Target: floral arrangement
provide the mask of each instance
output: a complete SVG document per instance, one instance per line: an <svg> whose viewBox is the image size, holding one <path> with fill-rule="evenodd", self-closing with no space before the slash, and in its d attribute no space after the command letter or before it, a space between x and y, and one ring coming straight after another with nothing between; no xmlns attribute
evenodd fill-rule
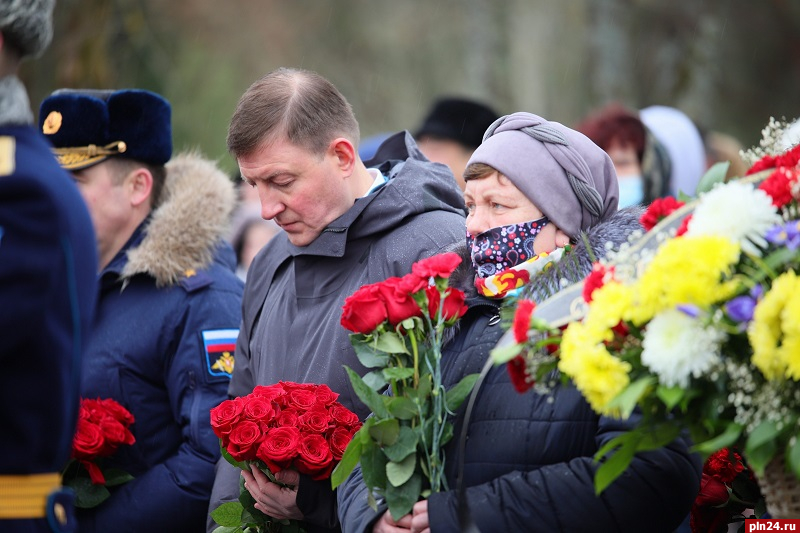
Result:
<svg viewBox="0 0 800 533"><path fill-rule="evenodd" d="M219 439L223 457L235 467L249 471L250 464L255 464L274 483L283 484L276 480L274 474L284 469L294 469L316 480L327 479L342 456L353 435L362 426L357 416L337 401L338 395L326 385L302 384L284 381L268 386L257 386L251 394L222 402L210 411L211 427ZM239 501L224 503L212 512L211 516L220 527L214 531L230 533L247 531L253 533L301 531L299 522L272 518L255 509L255 500L241 484Z"/></svg>
<svg viewBox="0 0 800 533"><path fill-rule="evenodd" d="M410 512L415 502L433 492L447 489L444 473L445 460L442 448L452 436L453 428L446 416L454 412L470 392L478 375L468 375L448 391L442 385L440 361L444 334L466 311L463 292L447 287L447 280L462 260L457 254L449 253L423 260L412 265L412 272L402 278L392 277L382 282L365 286L346 299L341 320L342 325L352 332L350 338L361 363L372 371L362 377L351 369L347 369L354 391L373 413L354 437L332 477L333 487L343 482L359 462L371 505L376 509L376 495L384 499L392 516L397 519ZM390 394L378 394L387 387Z"/></svg>
<svg viewBox="0 0 800 533"><path fill-rule="evenodd" d="M114 399L80 399L76 431L73 439L71 457L62 474L62 483L75 491L75 507L88 508L97 506L111 496L107 487L120 485L133 479L131 475L119 469L113 468L101 468L102 461L114 454L121 445L132 445L136 440L129 427L134 423L134 416Z"/></svg>
<svg viewBox="0 0 800 533"><path fill-rule="evenodd" d="M573 382L598 414L628 419L636 408L642 416L635 429L614 439L595 455L600 462L594 485L598 494L623 472L637 452L664 446L688 429L697 450L706 455L736 444L759 477L768 465L782 461L800 479L800 299L800 217L797 206L800 199L800 146L778 155L766 155L753 166L748 177L711 186L696 201L685 204L670 198L653 202L641 221L650 232L606 262L598 263L583 284L584 317L570 323L562 333L520 305L515 318L516 344L497 350L496 359L502 361L522 356L524 383L531 384L556 367L564 380ZM543 354L547 345L557 349L554 354Z"/></svg>
<svg viewBox="0 0 800 533"><path fill-rule="evenodd" d="M690 527L694 533L724 533L728 531L728 524L737 522L743 524L745 519L756 518L765 514L765 504L756 480L741 454L736 449L724 448L708 456L703 468L700 490L692 508L690 516Z"/></svg>

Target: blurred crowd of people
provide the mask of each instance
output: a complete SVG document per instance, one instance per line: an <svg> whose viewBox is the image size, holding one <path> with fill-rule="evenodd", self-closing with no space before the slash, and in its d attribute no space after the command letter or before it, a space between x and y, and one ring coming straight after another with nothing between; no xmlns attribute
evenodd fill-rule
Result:
<svg viewBox="0 0 800 533"><path fill-rule="evenodd" d="M369 414L350 388L342 365L365 372L338 320L344 298L363 285L407 274L415 261L457 247L466 268L457 277L469 294L461 329L446 351L449 385L480 369L500 334L497 317L507 290L501 290L500 273L524 270L538 299L558 293L561 276L578 282L592 265L580 234L602 255L606 242L617 248L637 226L643 207L661 196L693 196L703 174L717 162L729 162L728 177L744 175L740 144L729 135L697 126L681 109L656 104L638 110L615 101L594 110L572 127L461 95L443 95L433 101L418 124L397 124L396 131L362 138L348 100L323 76L301 69L278 69L257 80L243 95L232 115L226 142L239 167L232 177L197 153L173 154L171 103L156 93L136 88L58 90L32 106L16 74L20 60L39 53L50 39L53 0L9 0L0 6L0 324L6 335L0 357L5 370L0 407L0 531L214 531L209 512L222 502L238 500L240 474L221 458L208 411L224 400L279 381L327 383L362 420ZM457 421L469 430L467 501L481 530L675 530L688 512L699 484L700 465L683 438L634 462L634 473L597 499L591 483L592 459L598 448L625 429L621 422L595 415L574 391L560 391L550 403L532 395L516 400L505 372L490 373L479 413L496 422L489 431L516 435L502 445L478 422ZM450 490L418 504L410 515L396 520L382 507L372 510L355 473L336 496L328 484L302 475L284 478L290 490L282 490L255 471L242 474L256 508L277 518L300 520L307 531L458 531L460 497ZM134 476L98 507L73 510L69 492L61 489L57 474L69 456L79 397L112 397L133 413L135 444L111 461ZM547 450L518 454L519 439L533 441L546 434ZM542 256L553 262L569 252L571 270L543 269ZM39 108L37 125L30 107Z"/></svg>

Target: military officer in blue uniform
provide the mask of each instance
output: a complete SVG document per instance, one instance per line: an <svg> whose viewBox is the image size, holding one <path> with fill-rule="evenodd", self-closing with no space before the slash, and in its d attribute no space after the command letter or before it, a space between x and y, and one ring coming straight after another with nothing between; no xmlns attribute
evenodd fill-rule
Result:
<svg viewBox="0 0 800 533"><path fill-rule="evenodd" d="M97 236L99 301L94 328L84 356L81 396L115 399L133 414L134 445L120 447L107 464L133 474L134 480L110 489L112 496L95 508L77 510L80 532L193 532L203 530L220 446L210 427L210 409L226 399L241 312L242 282L236 277L234 251L223 240L235 202L234 185L217 166L194 153L172 156L171 105L162 97L146 90L126 89L113 91L58 90L41 102L39 119L41 131L50 140L63 167L71 171L91 214Z"/></svg>
<svg viewBox="0 0 800 533"><path fill-rule="evenodd" d="M48 143L33 125L33 116L26 91L16 74L21 59L41 52L51 40L53 0L7 0L0 3L0 335L0 509L0 531L10 533L76 530L71 496L60 489L60 470L68 459L77 416L80 361L93 314L96 297L96 255L92 225L88 211L70 175L59 167Z"/></svg>

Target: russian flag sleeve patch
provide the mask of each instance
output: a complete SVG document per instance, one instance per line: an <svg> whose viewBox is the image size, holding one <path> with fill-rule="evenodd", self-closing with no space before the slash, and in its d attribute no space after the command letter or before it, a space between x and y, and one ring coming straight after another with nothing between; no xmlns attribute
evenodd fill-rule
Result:
<svg viewBox="0 0 800 533"><path fill-rule="evenodd" d="M220 376L231 377L234 366L234 353L239 331L238 329L219 329L202 331L202 336L208 372L213 376Z"/></svg>

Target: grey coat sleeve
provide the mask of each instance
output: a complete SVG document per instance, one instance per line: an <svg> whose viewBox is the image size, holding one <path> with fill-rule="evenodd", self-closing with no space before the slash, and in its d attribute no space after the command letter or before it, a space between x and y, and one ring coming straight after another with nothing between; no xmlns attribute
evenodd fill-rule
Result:
<svg viewBox="0 0 800 533"><path fill-rule="evenodd" d="M358 465L345 482L335 489L337 494L339 520L343 533L362 533L371 532L374 525L381 515L386 511L387 507L379 502L378 511L374 510L369 506L367 497L368 491L361 474L360 464Z"/></svg>

